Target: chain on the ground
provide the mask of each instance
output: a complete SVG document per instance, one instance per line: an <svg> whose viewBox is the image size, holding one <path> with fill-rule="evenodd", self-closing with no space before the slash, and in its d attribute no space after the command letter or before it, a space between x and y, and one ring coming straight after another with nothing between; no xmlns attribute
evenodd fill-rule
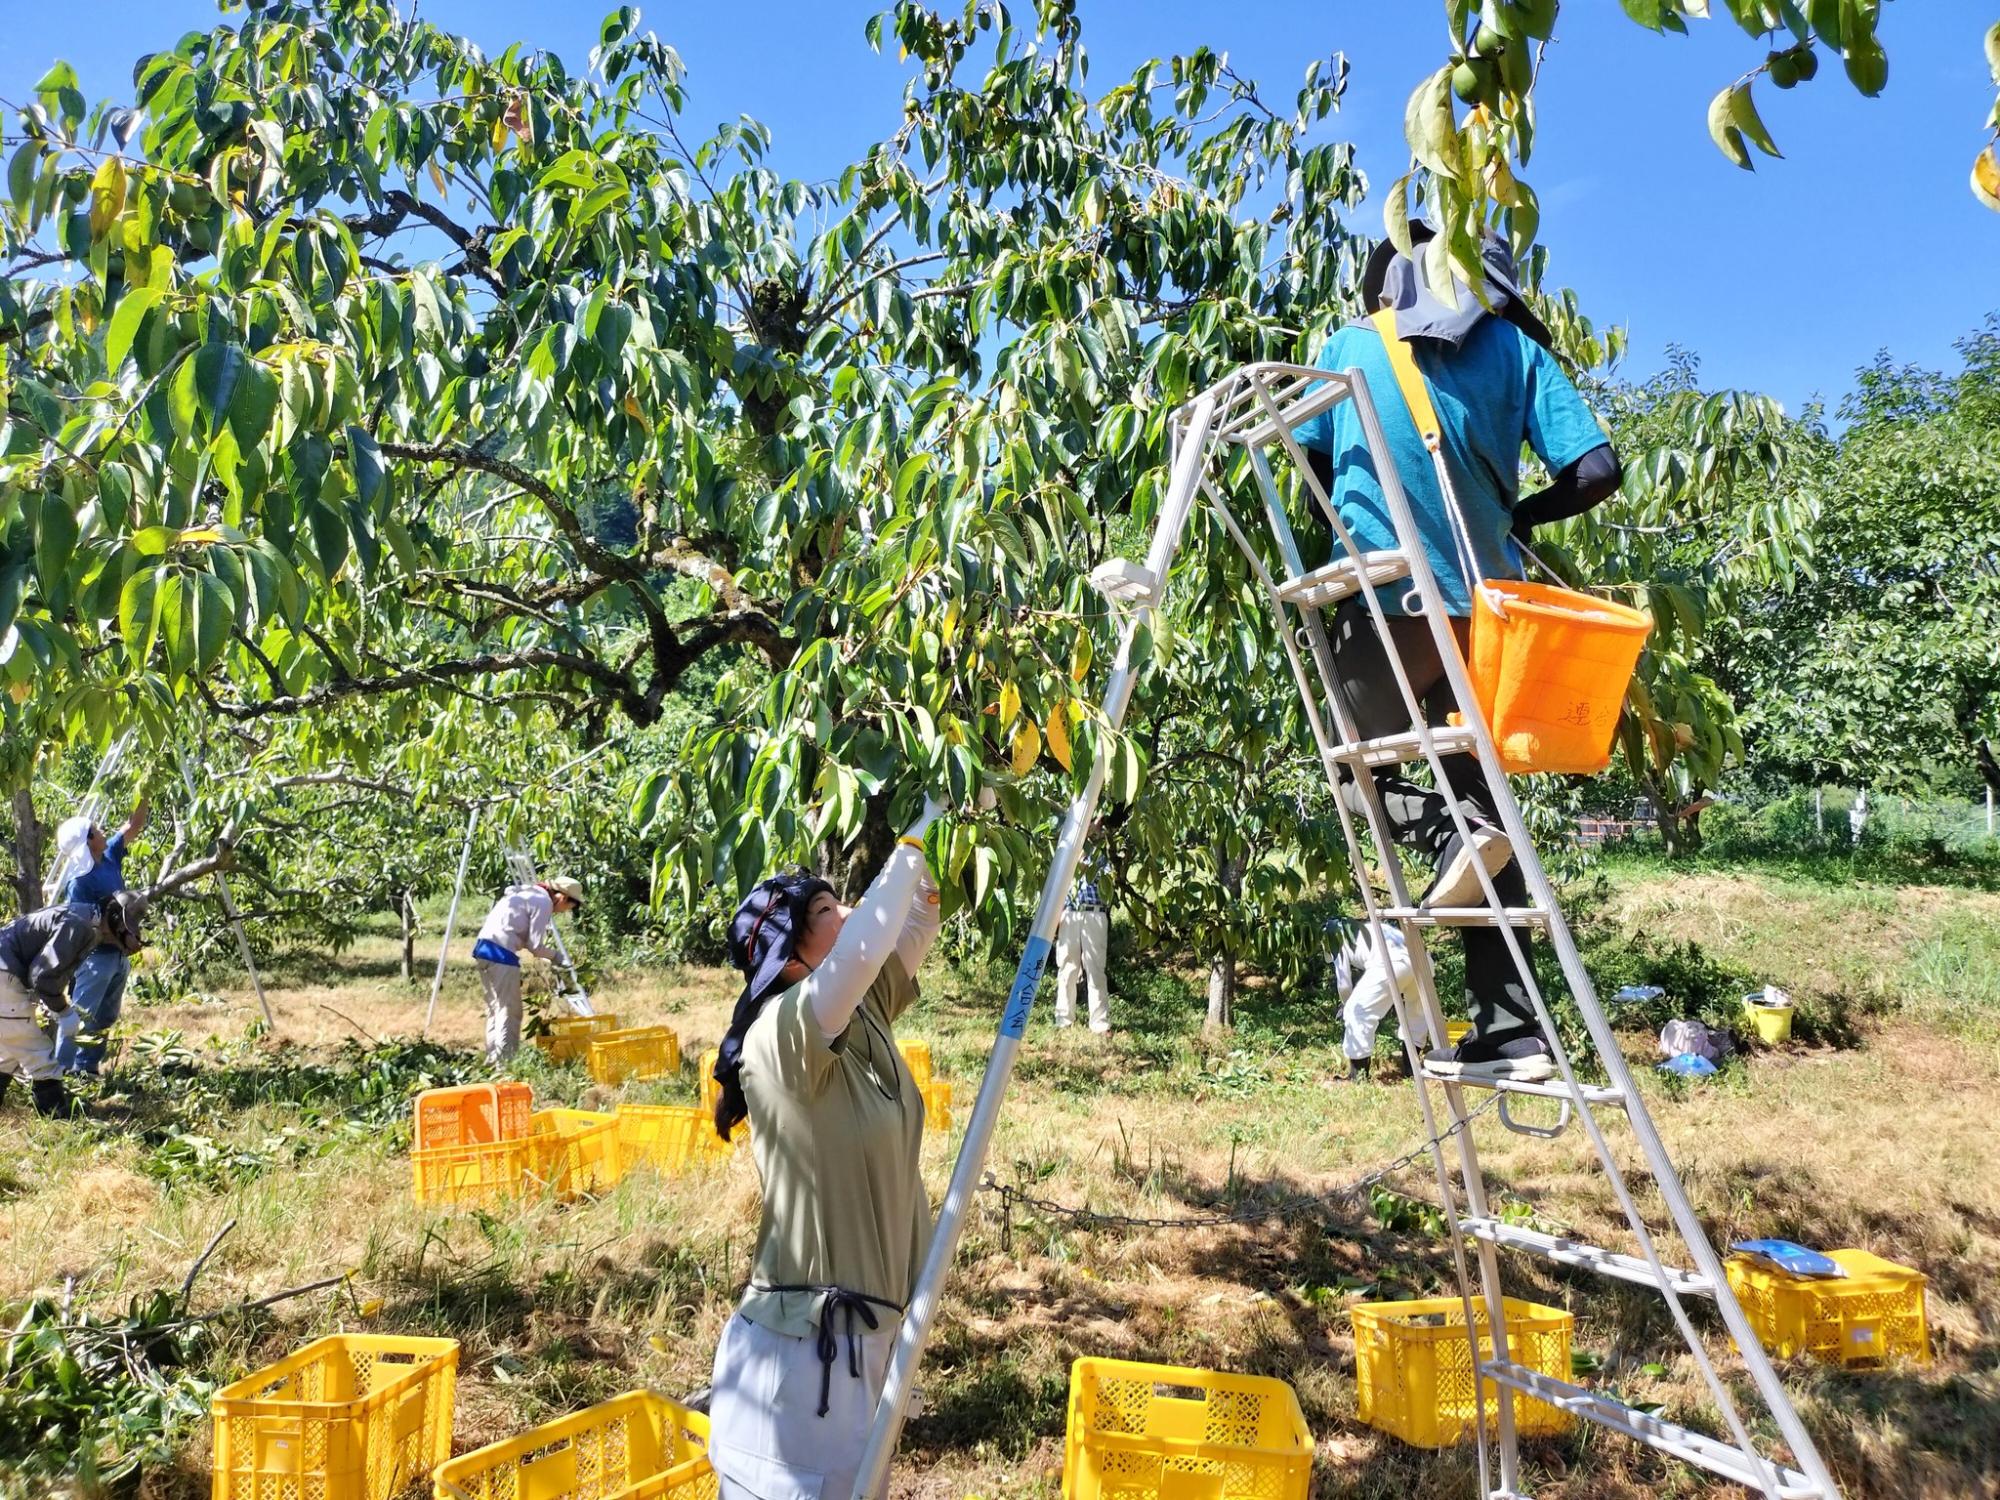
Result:
<svg viewBox="0 0 2000 1500"><path fill-rule="evenodd" d="M1124 1229L1192 1229L1292 1219L1357 1199L1471 1126L1483 1114L1496 1106L1503 1096L1497 1093L1438 1133L1423 1139L1414 1147L1350 1183L1323 1193L1294 1195L1281 1202L1203 1214L1170 1217L1109 1214L1085 1207L1062 1204L1024 1192L1015 1186L997 1181L989 1170L979 1187L1000 1196L1003 1216L1002 1248L1010 1248L1013 1205L1018 1204L1046 1217L1065 1220L1081 1230Z"/></svg>

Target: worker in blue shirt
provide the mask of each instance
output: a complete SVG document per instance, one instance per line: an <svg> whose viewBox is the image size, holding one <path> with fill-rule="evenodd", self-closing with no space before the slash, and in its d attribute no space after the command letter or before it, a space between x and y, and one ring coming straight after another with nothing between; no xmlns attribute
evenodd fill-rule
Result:
<svg viewBox="0 0 2000 1500"><path fill-rule="evenodd" d="M125 947L107 938L84 957L72 980L70 1009L59 1018L54 1057L57 1067L65 1074L94 1076L100 1071L109 1036L119 1017L130 970L130 958ZM150 805L142 798L121 828L110 836L95 820L80 816L67 820L58 830L58 860L83 867L64 881L57 900L95 910L126 887L123 866L130 845L147 827Z"/></svg>
<svg viewBox="0 0 2000 1500"><path fill-rule="evenodd" d="M1551 336L1524 299L1506 244L1494 236L1483 246L1484 300L1460 284L1455 306L1432 297L1417 265L1384 242L1363 273L1362 298L1368 314L1387 309L1429 387L1471 554L1471 577L1432 460L1400 391L1382 336L1371 321L1335 331L1315 361L1324 370L1359 369L1365 378L1461 651L1468 643L1472 590L1481 578L1521 578L1520 544L1534 527L1577 515L1614 493L1623 473L1607 437L1550 350ZM1372 772L1396 843L1432 863L1436 873L1421 902L1438 908L1483 905L1482 867L1506 906L1525 905L1525 889L1481 770L1470 753L1445 757L1446 788L1418 786L1393 765ZM1554 1072L1551 1053L1498 928L1462 928L1473 1033L1457 1047L1431 1051L1426 1066L1437 1075L1534 1081ZM1358 548L1396 550L1396 535L1354 403L1343 402L1296 430L1316 478ZM1338 690L1358 739L1408 733L1409 712L1364 599L1354 595L1338 606L1330 625ZM1428 622L1409 613L1407 582L1377 590L1394 649L1428 723L1442 726L1457 708ZM1546 489L1521 498L1519 473L1524 443L1554 477ZM1462 809L1471 839L1460 838L1452 816L1453 800ZM1349 777L1342 798L1359 813L1363 802ZM1428 225L1411 223L1418 244L1433 237Z"/></svg>

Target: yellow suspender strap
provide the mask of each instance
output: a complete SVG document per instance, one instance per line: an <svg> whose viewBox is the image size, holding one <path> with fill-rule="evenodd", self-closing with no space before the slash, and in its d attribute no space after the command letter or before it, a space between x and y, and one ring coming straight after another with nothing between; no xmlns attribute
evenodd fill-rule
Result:
<svg viewBox="0 0 2000 1500"><path fill-rule="evenodd" d="M1397 333L1394 310L1384 309L1373 314L1371 320L1382 340L1397 381L1414 422L1426 447L1435 455L1440 450L1440 426L1426 381L1416 365L1410 347Z"/></svg>

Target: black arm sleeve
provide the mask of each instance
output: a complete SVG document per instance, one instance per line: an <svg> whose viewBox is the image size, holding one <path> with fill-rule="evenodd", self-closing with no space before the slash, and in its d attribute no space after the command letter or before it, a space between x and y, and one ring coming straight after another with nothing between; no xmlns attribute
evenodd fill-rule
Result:
<svg viewBox="0 0 2000 1500"><path fill-rule="evenodd" d="M1610 444L1603 444L1593 449L1558 473L1548 487L1516 503L1513 514L1513 530L1524 537L1534 528L1580 515L1613 495L1622 481L1622 466Z"/></svg>

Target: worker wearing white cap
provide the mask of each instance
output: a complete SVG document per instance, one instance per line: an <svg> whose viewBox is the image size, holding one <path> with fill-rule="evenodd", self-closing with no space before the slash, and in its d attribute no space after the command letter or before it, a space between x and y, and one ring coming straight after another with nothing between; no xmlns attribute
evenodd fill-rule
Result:
<svg viewBox="0 0 2000 1500"><path fill-rule="evenodd" d="M565 876L509 887L485 917L472 950L486 1000L486 1056L496 1065L510 1059L519 1048L523 1018L520 954L524 951L551 962L558 956L547 941L552 918L581 908L584 893L579 882Z"/></svg>

